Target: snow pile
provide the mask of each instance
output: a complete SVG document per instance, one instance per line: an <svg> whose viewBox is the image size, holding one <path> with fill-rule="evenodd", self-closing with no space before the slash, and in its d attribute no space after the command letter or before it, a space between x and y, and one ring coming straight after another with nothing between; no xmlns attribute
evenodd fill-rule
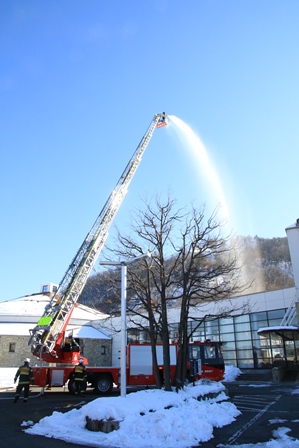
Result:
<svg viewBox="0 0 299 448"><path fill-rule="evenodd" d="M198 381L195 386L190 385L177 393L158 390L147 390L129 394L125 397L112 397L98 398L79 409L74 409L64 414L55 411L52 416L43 418L40 422L25 431L26 433L56 438L71 443L82 443L86 446L106 446L136 448L159 447L163 444L164 448L183 448L196 445L213 437L213 427L220 427L230 424L240 413L234 405L227 401L227 397L224 392L225 387L220 383ZM120 422L119 429L110 433L92 432L86 429L86 417L96 420L105 420L112 419ZM206 399L198 402L197 397L201 397L207 394L218 394L216 398Z"/></svg>
<svg viewBox="0 0 299 448"><path fill-rule="evenodd" d="M34 423L34 422L30 420L28 421L23 421L20 426L24 427L28 427L33 425Z"/></svg>
<svg viewBox="0 0 299 448"><path fill-rule="evenodd" d="M238 368L234 366L227 365L225 368L224 381L227 382L231 382L235 380L238 376L242 374L241 370Z"/></svg>
<svg viewBox="0 0 299 448"><path fill-rule="evenodd" d="M15 368L0 368L0 388L13 388L15 387L14 380L15 375L18 369L18 367L13 367Z"/></svg>

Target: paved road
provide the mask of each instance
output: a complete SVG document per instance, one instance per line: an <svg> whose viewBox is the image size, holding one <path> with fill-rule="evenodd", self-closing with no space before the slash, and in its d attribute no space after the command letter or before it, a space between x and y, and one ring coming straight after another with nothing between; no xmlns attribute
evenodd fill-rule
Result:
<svg viewBox="0 0 299 448"><path fill-rule="evenodd" d="M215 448L220 445L236 445L262 442L266 442L273 438L273 431L282 426L290 428L289 436L299 439L299 395L292 395L293 388L299 386L291 383L271 384L255 383L253 388L251 383L234 382L226 384L230 399L242 413L234 423L222 428L214 428L214 438L207 442L200 445L201 448ZM76 445L53 439L29 435L23 432L22 422L30 421L37 422L42 418L53 413L53 411L66 412L74 408L77 408L98 397L89 390L84 398L73 396L61 389L46 392L43 397L39 395L39 389L33 387L28 403L23 403L21 398L16 404L13 403L14 391L0 391L0 433L1 437L0 444L1 448L22 448L26 446L33 448L67 448L84 447L80 445Z"/></svg>
<svg viewBox="0 0 299 448"><path fill-rule="evenodd" d="M235 382L226 384L230 399L242 413L233 423L223 428L214 429L214 438L205 443L201 444L201 448L216 448L217 446L250 444L255 444L259 442L266 442L274 438L272 433L277 429L283 427L289 428L288 436L299 440L299 394L291 394L299 385L292 383L269 384L265 383L241 383Z"/></svg>
<svg viewBox="0 0 299 448"><path fill-rule="evenodd" d="M74 408L78 408L92 400L99 397L89 390L84 398L71 395L68 391L61 388L46 392L42 397L39 393L40 389L33 386L27 403L23 403L22 397L16 404L13 403L14 391L0 393L0 444L1 448L21 448L25 447L36 448L68 448L83 447L83 445L76 445L59 440L38 436L28 435L22 431L27 428L20 425L24 422L32 421L36 423L44 417L51 415L54 411L63 412L67 412Z"/></svg>

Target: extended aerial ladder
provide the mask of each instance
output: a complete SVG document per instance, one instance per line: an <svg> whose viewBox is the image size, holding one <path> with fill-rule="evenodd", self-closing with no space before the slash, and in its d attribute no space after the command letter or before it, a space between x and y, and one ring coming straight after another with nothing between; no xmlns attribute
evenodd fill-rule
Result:
<svg viewBox="0 0 299 448"><path fill-rule="evenodd" d="M71 263L61 282L57 291L53 296L43 315L39 320L34 328L30 332L30 337L28 345L31 345L31 349L33 354L46 362L65 363L66 359L63 352L64 334L75 305L86 283L88 277L101 251L108 236L108 231L127 192L130 183L140 163L143 154L151 138L156 127L161 127L167 124L167 116L165 112L156 114L152 120L148 129L143 137L99 215ZM77 363L79 354L74 353L75 356L68 361Z"/></svg>

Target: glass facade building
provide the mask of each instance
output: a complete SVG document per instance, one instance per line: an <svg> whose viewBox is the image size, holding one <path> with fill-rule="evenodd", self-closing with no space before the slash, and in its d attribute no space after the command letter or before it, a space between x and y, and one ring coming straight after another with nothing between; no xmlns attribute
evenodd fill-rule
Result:
<svg viewBox="0 0 299 448"><path fill-rule="evenodd" d="M226 365L233 365L242 369L269 369L285 361L285 355L288 361L298 366L299 364L299 341L293 340L286 341L280 336L273 332L268 335L259 335L258 330L262 328L279 326L286 311L286 308L264 311L222 318L207 319L199 325L195 321L189 322L188 334L192 334L191 341L203 341L207 339L214 341L220 341L222 345L222 352ZM137 329L132 329L128 331L128 342L149 342L149 338L144 333ZM178 324L170 324L170 338L171 342L177 341Z"/></svg>
<svg viewBox="0 0 299 448"><path fill-rule="evenodd" d="M285 313L285 309L279 310L259 312L248 314L224 318L220 318L205 321L194 331L193 340L201 340L208 339L221 341L222 345L222 351L226 364L236 366L240 368L271 368L275 363L275 357L283 347L281 338L266 338L257 334L258 329L266 327L279 326ZM197 325L191 321L190 325L192 330L192 325Z"/></svg>
<svg viewBox="0 0 299 448"><path fill-rule="evenodd" d="M221 342L221 346L226 365L233 365L241 369L270 369L275 366L283 365L291 369L295 366L299 367L299 333L298 326L299 306L293 320L287 330L281 331L283 319L293 303L296 291L294 287L278 290L268 291L234 297L221 302L207 302L189 311L188 334L193 336L191 341L203 341L207 339ZM148 331L140 330L147 327L148 321L141 316L131 315L127 313L127 343L133 342L144 343L149 342ZM176 342L178 338L178 333L180 314L180 308L173 307L168 309L169 335L170 342ZM112 360L115 365L119 362L120 338L119 333L115 331L121 328L120 316L111 320L113 323L113 331L111 335L113 342ZM223 318L223 310L231 310L231 314ZM280 331L271 331L277 327ZM141 325L137 324L140 318ZM257 332L263 328L263 332Z"/></svg>

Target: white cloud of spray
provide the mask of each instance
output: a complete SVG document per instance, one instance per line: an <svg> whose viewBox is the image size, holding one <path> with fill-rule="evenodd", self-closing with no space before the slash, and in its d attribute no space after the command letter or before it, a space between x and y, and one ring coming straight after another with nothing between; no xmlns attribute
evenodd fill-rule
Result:
<svg viewBox="0 0 299 448"><path fill-rule="evenodd" d="M189 153L192 158L192 161L196 167L197 171L201 173L201 177L200 180L202 184L206 186L206 193L210 198L211 201L215 202L215 206L219 204L221 205L221 210L222 218L225 222L229 222L230 214L224 191L214 165L208 155L206 148L197 134L193 131L191 127L178 117L171 115L168 117L174 125L173 128L183 146Z"/></svg>
<svg viewBox="0 0 299 448"><path fill-rule="evenodd" d="M208 205L212 204L212 210L220 204L219 212L220 218L224 224L224 228L228 235L237 233L237 227L233 221L231 210L232 206L229 207L225 192L215 165L212 161L205 146L200 138L192 128L177 116L169 115L170 120L169 124L175 133L183 148L188 151L191 157L193 166L200 175L199 177L200 185L204 186L205 194L208 198L209 203ZM261 272L260 266L258 266L254 274L254 278L247 268L248 258L245 262L246 257L239 243L237 236L233 242L234 255L237 259L241 268L242 277L241 284L248 284L253 281L251 288L245 292L250 293L260 291L264 289L264 284ZM260 258L259 249L256 247L251 254L257 265Z"/></svg>

